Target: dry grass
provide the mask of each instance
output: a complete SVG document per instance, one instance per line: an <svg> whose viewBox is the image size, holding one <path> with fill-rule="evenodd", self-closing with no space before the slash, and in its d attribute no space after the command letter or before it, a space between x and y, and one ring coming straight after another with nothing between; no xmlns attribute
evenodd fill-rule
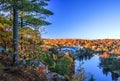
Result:
<svg viewBox="0 0 120 81"><path fill-rule="evenodd" d="M31 69L31 66L27 66L17 65L18 66L12 65L12 58L4 54L0 53L0 81L47 81L47 80L45 76L41 77L39 77L39 73L38 72Z"/></svg>

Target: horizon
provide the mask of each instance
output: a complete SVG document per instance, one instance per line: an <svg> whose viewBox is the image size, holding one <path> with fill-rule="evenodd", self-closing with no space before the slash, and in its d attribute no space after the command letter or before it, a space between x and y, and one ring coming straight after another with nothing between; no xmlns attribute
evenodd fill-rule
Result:
<svg viewBox="0 0 120 81"><path fill-rule="evenodd" d="M58 39L71 38L88 39L107 39L105 38L112 39L120 39L120 31L119 33L120 27L120 9L119 11L120 5L120 1L118 0L69 0L71 1L64 0L60 0L54 1L56 0L51 0L49 3L48 9L49 9L54 12L54 15L47 19L53 24L46 27L45 28L46 34L44 33L42 33L42 38L47 38Z"/></svg>
<svg viewBox="0 0 120 81"><path fill-rule="evenodd" d="M56 39L60 40L59 39L65 40L63 39L68 40L66 39L75 40L73 39L82 40L120 40L120 39L115 38L117 39L110 38L106 38L96 39L88 39L76 38L41 38L44 39L54 39L52 40Z"/></svg>

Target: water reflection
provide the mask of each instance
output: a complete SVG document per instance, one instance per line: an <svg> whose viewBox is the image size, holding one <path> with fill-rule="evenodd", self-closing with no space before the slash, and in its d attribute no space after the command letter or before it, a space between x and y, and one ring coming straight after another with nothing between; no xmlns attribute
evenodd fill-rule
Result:
<svg viewBox="0 0 120 81"><path fill-rule="evenodd" d="M118 81L118 79L119 75L117 73L113 73L112 71L112 76L111 76L113 81Z"/></svg>
<svg viewBox="0 0 120 81"><path fill-rule="evenodd" d="M110 56L106 58L100 57L100 61L99 65L102 69L103 67L103 74L108 75L109 71L111 73L112 81L118 81L118 79L120 76L120 61L119 57L114 58Z"/></svg>
<svg viewBox="0 0 120 81"><path fill-rule="evenodd" d="M90 60L93 56L92 54L88 54L90 55L79 56L79 58L77 58L77 60L82 61L86 60Z"/></svg>
<svg viewBox="0 0 120 81"><path fill-rule="evenodd" d="M80 67L78 66L82 66L84 69L86 73L86 75L88 75L88 73L92 75L93 75L93 76L95 79L95 81L120 81L120 59L118 58L101 58L100 56L94 55L95 56L91 55L84 55L86 56L81 56L75 60L75 74ZM84 80L86 81L89 81L90 76L87 76L88 79Z"/></svg>
<svg viewBox="0 0 120 81"><path fill-rule="evenodd" d="M110 70L107 68L103 68L103 74L107 76Z"/></svg>

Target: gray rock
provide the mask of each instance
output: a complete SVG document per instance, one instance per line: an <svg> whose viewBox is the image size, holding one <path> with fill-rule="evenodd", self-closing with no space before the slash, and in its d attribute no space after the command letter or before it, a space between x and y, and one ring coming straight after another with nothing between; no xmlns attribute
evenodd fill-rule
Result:
<svg viewBox="0 0 120 81"><path fill-rule="evenodd" d="M34 65L36 66L45 66L42 62L38 61L39 62Z"/></svg>
<svg viewBox="0 0 120 81"><path fill-rule="evenodd" d="M22 65L26 65L28 63L24 60L23 60L19 63Z"/></svg>
<svg viewBox="0 0 120 81"><path fill-rule="evenodd" d="M51 72L50 71L47 75L47 79L53 81L54 81L55 78L59 78L59 81L65 81L65 77L57 73Z"/></svg>
<svg viewBox="0 0 120 81"><path fill-rule="evenodd" d="M1 45L0 48L0 52L5 52L5 50Z"/></svg>

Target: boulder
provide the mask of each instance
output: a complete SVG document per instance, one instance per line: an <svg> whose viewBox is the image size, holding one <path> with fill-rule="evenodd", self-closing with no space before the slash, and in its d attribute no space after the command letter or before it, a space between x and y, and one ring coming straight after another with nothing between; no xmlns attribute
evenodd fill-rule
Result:
<svg viewBox="0 0 120 81"><path fill-rule="evenodd" d="M49 72L47 75L47 77L48 81L65 81L65 77L64 76L54 72Z"/></svg>

